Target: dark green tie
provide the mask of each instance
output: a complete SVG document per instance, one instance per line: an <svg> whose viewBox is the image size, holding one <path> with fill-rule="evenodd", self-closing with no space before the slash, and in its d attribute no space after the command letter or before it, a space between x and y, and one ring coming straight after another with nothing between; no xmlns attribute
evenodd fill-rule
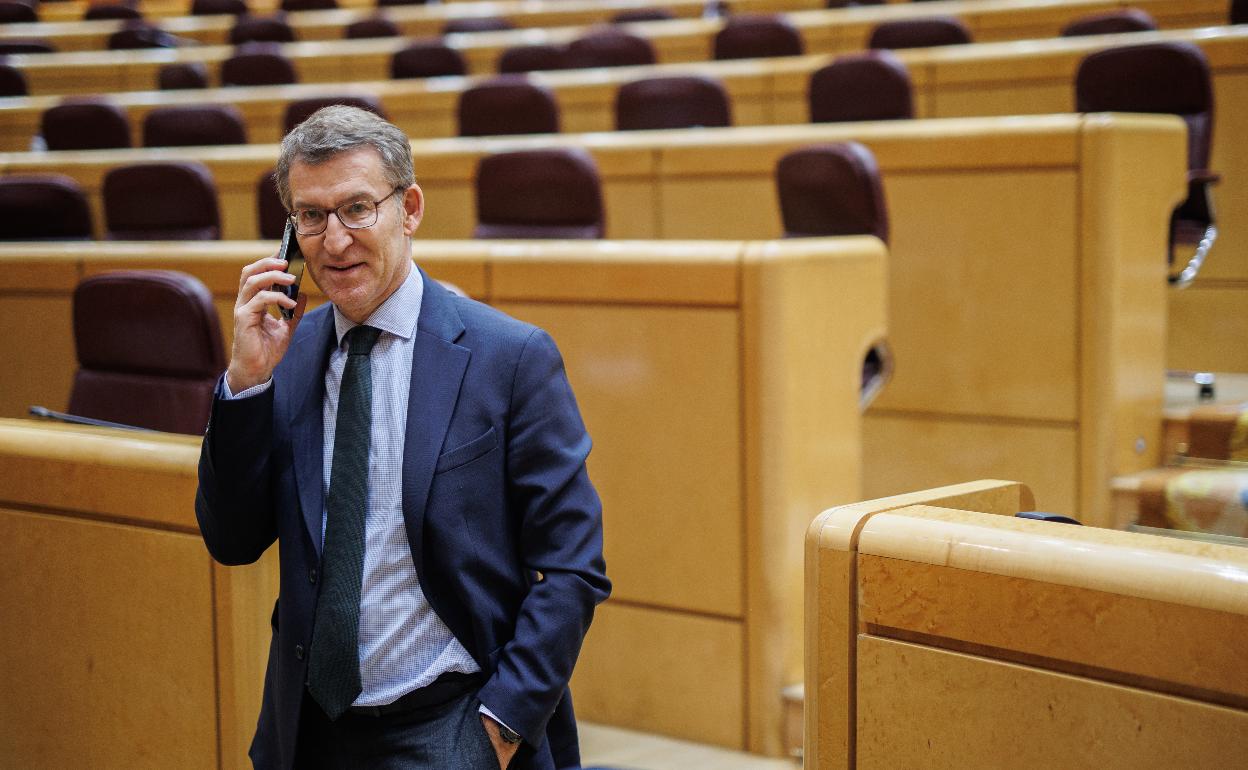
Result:
<svg viewBox="0 0 1248 770"><path fill-rule="evenodd" d="M320 595L317 606L309 661L308 686L310 693L331 719L336 719L349 708L361 691L358 651L358 630L364 547L365 520L368 501L368 459L371 429L371 371L369 354L380 333L379 329L358 325L347 332L348 355L339 392L321 568Z"/></svg>

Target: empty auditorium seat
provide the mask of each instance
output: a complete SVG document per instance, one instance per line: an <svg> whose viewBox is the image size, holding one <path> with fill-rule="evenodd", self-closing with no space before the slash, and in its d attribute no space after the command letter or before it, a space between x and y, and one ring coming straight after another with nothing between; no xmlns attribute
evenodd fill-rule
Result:
<svg viewBox="0 0 1248 770"><path fill-rule="evenodd" d="M257 184L257 209L259 236L264 239L281 239L288 218L287 212L280 199L274 178L275 169L271 169L262 175Z"/></svg>
<svg viewBox="0 0 1248 770"><path fill-rule="evenodd" d="M593 158L583 148L556 148L498 153L484 157L479 163L476 180L476 194L478 223L473 234L475 238L520 238L591 239L604 237L605 222L599 174Z"/></svg>
<svg viewBox="0 0 1248 770"><path fill-rule="evenodd" d="M1248 24L1248 0L1232 0L1231 5L1229 23L1233 25L1244 24Z"/></svg>
<svg viewBox="0 0 1248 770"><path fill-rule="evenodd" d="M220 238L220 223L215 183L208 168L197 162L169 162L116 167L107 172L103 181L102 191L106 222L106 237L111 240L216 240Z"/></svg>
<svg viewBox="0 0 1248 770"><path fill-rule="evenodd" d="M249 10L245 0L192 0L191 15L231 15L240 16L248 14Z"/></svg>
<svg viewBox="0 0 1248 770"><path fill-rule="evenodd" d="M201 62L180 62L163 65L158 72L158 87L162 90L194 89L209 88L209 77L205 65Z"/></svg>
<svg viewBox="0 0 1248 770"><path fill-rule="evenodd" d="M245 124L241 113L236 106L228 104L210 104L206 105L168 106L155 108L146 115L143 125L143 145L149 147L233 145L247 144Z"/></svg>
<svg viewBox="0 0 1248 770"><path fill-rule="evenodd" d="M0 60L0 97L17 96L26 96L30 92L23 72L19 69Z"/></svg>
<svg viewBox="0 0 1248 770"><path fill-rule="evenodd" d="M885 49L837 57L833 62L812 73L808 92L812 123L904 119L913 118L912 83L904 64L893 54Z"/></svg>
<svg viewBox="0 0 1248 770"><path fill-rule="evenodd" d="M58 175L0 176L0 240L11 241L50 240L89 240L92 236L90 215L87 198L77 182L68 177Z"/></svg>
<svg viewBox="0 0 1248 770"><path fill-rule="evenodd" d="M467 33L499 31L513 30L514 25L506 19L494 17L466 17L448 20L442 30L444 34Z"/></svg>
<svg viewBox="0 0 1248 770"><path fill-rule="evenodd" d="M295 38L294 30L284 19L275 17L254 17L244 16L239 18L229 32L229 44L236 45L252 42L271 42L280 43L293 42Z"/></svg>
<svg viewBox="0 0 1248 770"><path fill-rule="evenodd" d="M130 5L120 4L103 4L89 6L83 16L83 20L130 19L142 19L142 13Z"/></svg>
<svg viewBox="0 0 1248 770"><path fill-rule="evenodd" d="M927 17L916 19L904 19L881 23L874 28L869 38L868 47L874 49L900 49L933 47L971 43L971 33L964 23L955 17Z"/></svg>
<svg viewBox="0 0 1248 770"><path fill-rule="evenodd" d="M858 235L874 235L887 243L889 232L888 216L877 164L870 150L855 141L800 148L783 156L777 164L776 177L785 237L804 237Z"/></svg>
<svg viewBox="0 0 1248 770"><path fill-rule="evenodd" d="M643 79L624 84L617 91L615 109L617 130L670 129L700 126L719 127L731 125L731 112L729 96L720 82L712 78L699 76L675 76Z"/></svg>
<svg viewBox="0 0 1248 770"><path fill-rule="evenodd" d="M288 12L314 10L328 10L338 8L337 0L281 0L281 10Z"/></svg>
<svg viewBox="0 0 1248 770"><path fill-rule="evenodd" d="M1131 32L1157 30L1157 25L1152 16L1140 9L1126 8L1077 18L1064 27L1061 36L1077 36L1124 33Z"/></svg>
<svg viewBox="0 0 1248 770"><path fill-rule="evenodd" d="M38 38L8 38L0 41L0 56L11 54L27 54L50 53L57 51L55 46L47 40Z"/></svg>
<svg viewBox="0 0 1248 770"><path fill-rule="evenodd" d="M515 74L546 70L557 70L566 68L566 54L563 46L543 44L513 46L505 49L499 57L498 66L499 73L508 74Z"/></svg>
<svg viewBox="0 0 1248 770"><path fill-rule="evenodd" d="M743 15L729 18L714 38L714 59L735 59L792 56L802 55L804 49L802 39L796 28L783 17L770 15Z"/></svg>
<svg viewBox="0 0 1248 770"><path fill-rule="evenodd" d="M116 105L103 100L91 98L71 98L45 111L41 118L41 132L48 150L79 150L125 148L131 146L130 126L126 113Z"/></svg>
<svg viewBox="0 0 1248 770"><path fill-rule="evenodd" d="M391 63L391 77L396 79L405 78L419 78L458 75L466 75L467 65L461 53L437 39L416 41L394 54Z"/></svg>
<svg viewBox="0 0 1248 770"><path fill-rule="evenodd" d="M1160 42L1107 49L1089 54L1081 63L1076 75L1076 109L1081 112L1139 112L1175 114L1187 123L1189 183L1188 197L1176 209L1171 219L1169 263L1182 271L1169 277L1172 284L1186 285L1194 278L1217 236L1210 190L1219 177L1208 169L1212 140L1214 99L1208 62L1199 46L1184 42ZM1176 255L1178 246L1195 250L1190 259Z"/></svg>
<svg viewBox="0 0 1248 770"><path fill-rule="evenodd" d="M23 2L0 2L0 23L34 23L38 21L38 15L33 6Z"/></svg>
<svg viewBox="0 0 1248 770"><path fill-rule="evenodd" d="M664 8L644 8L630 10L620 11L612 17L612 23L626 23L670 20L676 18L671 11Z"/></svg>
<svg viewBox="0 0 1248 770"><path fill-rule="evenodd" d="M85 278L76 289L73 300L74 337L79 369L74 376L68 411L74 415L171 432L201 435L207 426L213 391L227 363L217 314L211 293L196 277L173 271L118 271Z"/></svg>
<svg viewBox="0 0 1248 770"><path fill-rule="evenodd" d="M656 55L653 46L647 39L618 30L609 28L589 33L569 43L566 52L566 67L571 68L582 68L649 65L656 63Z"/></svg>
<svg viewBox="0 0 1248 770"><path fill-rule="evenodd" d="M313 97L292 101L287 105L283 122L283 133L287 133L314 113L321 108L333 105L347 105L370 111L384 118L386 114L379 100L372 96L354 95L326 95L328 96Z"/></svg>
<svg viewBox="0 0 1248 770"><path fill-rule="evenodd" d="M492 135L557 133L559 129L559 114L557 102L548 88L527 81L522 77L501 77L466 89L461 93L457 107L459 136L488 136Z"/></svg>
<svg viewBox="0 0 1248 770"><path fill-rule="evenodd" d="M345 34L346 39L369 39L374 38L397 37L402 35L402 31L396 23L382 16L375 16L352 23L346 27Z"/></svg>
<svg viewBox="0 0 1248 770"><path fill-rule="evenodd" d="M232 85L247 86L292 84L297 82L297 76L292 63L279 53L256 46L249 46L222 62L220 71L222 84L227 86Z"/></svg>
<svg viewBox="0 0 1248 770"><path fill-rule="evenodd" d="M180 42L176 36L163 30L156 26L141 21L133 23L109 35L107 42L108 50L130 50L164 48L177 48Z"/></svg>

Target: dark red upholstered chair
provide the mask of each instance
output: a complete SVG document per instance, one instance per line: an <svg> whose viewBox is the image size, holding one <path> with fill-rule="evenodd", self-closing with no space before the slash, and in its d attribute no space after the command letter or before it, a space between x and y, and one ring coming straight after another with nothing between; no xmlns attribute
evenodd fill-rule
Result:
<svg viewBox="0 0 1248 770"><path fill-rule="evenodd" d="M22 70L0 60L0 97L19 96L25 96L29 94L29 88Z"/></svg>
<svg viewBox="0 0 1248 770"><path fill-rule="evenodd" d="M169 106L153 108L146 116L143 125L143 143L145 147L165 147L231 145L247 144L246 128L241 112L232 104L207 104L205 105Z"/></svg>
<svg viewBox="0 0 1248 770"><path fill-rule="evenodd" d="M50 53L57 51L55 46L47 40L39 38L9 38L0 41L0 56L11 54L27 54Z"/></svg>
<svg viewBox="0 0 1248 770"><path fill-rule="evenodd" d="M1233 25L1244 24L1248 24L1248 0L1232 0L1231 5L1229 23Z"/></svg>
<svg viewBox="0 0 1248 770"><path fill-rule="evenodd" d="M964 23L955 17L934 16L917 19L903 19L881 23L874 28L869 38L868 49L900 49L934 47L971 43L971 33Z"/></svg>
<svg viewBox="0 0 1248 770"><path fill-rule="evenodd" d="M241 16L249 14L249 10L245 0L192 0L191 15L230 15Z"/></svg>
<svg viewBox="0 0 1248 770"><path fill-rule="evenodd" d="M466 17L448 20L443 27L443 34L470 33L482 32L503 31L514 29L514 25L506 19L494 17Z"/></svg>
<svg viewBox="0 0 1248 770"><path fill-rule="evenodd" d="M283 134L287 133L318 110L328 106L337 105L347 105L370 111L384 118L386 114L379 100L372 96L360 95L326 95L328 96L313 97L292 101L287 105L283 122Z"/></svg>
<svg viewBox="0 0 1248 770"><path fill-rule="evenodd" d="M877 50L838 57L812 74L808 94L812 122L837 122L906 119L913 118L912 82L904 65L894 54L886 50Z"/></svg>
<svg viewBox="0 0 1248 770"><path fill-rule="evenodd" d="M1082 17L1067 24L1061 32L1061 36L1078 36L1125 33L1156 30L1158 26L1152 16L1143 10L1131 8L1126 8Z"/></svg>
<svg viewBox="0 0 1248 770"><path fill-rule="evenodd" d="M71 178L59 175L14 175L0 177L0 240L13 241L44 240L88 240L92 238L91 221L87 198L77 182Z"/></svg>
<svg viewBox="0 0 1248 770"><path fill-rule="evenodd" d="M116 105L100 99L88 98L71 98L44 111L41 120L41 132L48 150L79 150L125 148L131 147L131 137L129 121L125 112Z"/></svg>
<svg viewBox="0 0 1248 770"><path fill-rule="evenodd" d="M583 68L651 65L656 63L656 55L653 47L649 40L617 29L606 28L592 32L570 42L567 47L565 56L567 68Z"/></svg>
<svg viewBox="0 0 1248 770"><path fill-rule="evenodd" d="M134 20L143 19L142 13L132 6L124 4L103 4L90 6L83 15L83 20L129 19Z"/></svg>
<svg viewBox="0 0 1248 770"><path fill-rule="evenodd" d="M259 236L263 239L281 240L288 219L286 210L281 201L277 191L274 177L275 169L270 169L257 181L257 210L259 230Z"/></svg>
<svg viewBox="0 0 1248 770"><path fill-rule="evenodd" d="M619 24L641 22L673 20L675 16L671 11L664 8L645 8L622 11L612 17L611 22Z"/></svg>
<svg viewBox="0 0 1248 770"><path fill-rule="evenodd" d="M315 10L327 10L339 8L337 0L282 0L281 5L281 10L287 12Z"/></svg>
<svg viewBox="0 0 1248 770"><path fill-rule="evenodd" d="M394 54L391 63L391 77L397 79L448 76L461 76L467 74L467 64L459 51L447 45L439 39L417 40Z"/></svg>
<svg viewBox="0 0 1248 770"><path fill-rule="evenodd" d="M877 164L870 150L855 141L805 147L786 154L777 164L776 177L785 237L801 237L873 235L887 243L889 235L888 216Z"/></svg>
<svg viewBox="0 0 1248 770"><path fill-rule="evenodd" d="M729 95L719 81L708 77L696 76L675 76L637 80L623 85L617 91L615 106L616 130L674 129L700 126L717 127L731 126L731 111Z"/></svg>
<svg viewBox="0 0 1248 770"><path fill-rule="evenodd" d="M205 65L201 62L181 62L163 65L158 72L158 87L162 90L201 89L209 87L209 77Z"/></svg>
<svg viewBox="0 0 1248 770"><path fill-rule="evenodd" d="M281 17L252 17L244 16L239 18L231 29L229 35L229 43L233 45L255 42L269 42L280 43L293 42L295 38L294 29Z"/></svg>
<svg viewBox="0 0 1248 770"><path fill-rule="evenodd" d="M153 25L138 20L129 24L123 28L109 35L107 42L108 50L131 50L165 48L177 48L181 42L178 37Z"/></svg>
<svg viewBox="0 0 1248 770"><path fill-rule="evenodd" d="M227 365L219 321L211 293L198 279L177 271L141 271L108 272L84 279L74 292L73 307L75 344L79 368L73 381L68 410L73 415L170 432L202 435L207 426L215 385Z"/></svg>
<svg viewBox="0 0 1248 770"><path fill-rule="evenodd" d="M376 16L351 23L346 27L345 34L346 39L366 39L402 36L402 31L396 23L382 16Z"/></svg>
<svg viewBox="0 0 1248 770"><path fill-rule="evenodd" d="M240 49L241 52L223 61L221 65L221 85L255 86L260 85L283 85L297 83L297 75L292 63L282 55L257 43Z"/></svg>
<svg viewBox="0 0 1248 770"><path fill-rule="evenodd" d="M23 2L0 2L0 23L34 23L38 21L38 14L33 6Z"/></svg>
<svg viewBox="0 0 1248 770"><path fill-rule="evenodd" d="M460 136L485 136L515 134L557 133L559 129L559 110L554 95L546 87L532 83L520 76L497 78L466 89L461 93L457 108L457 116Z"/></svg>
<svg viewBox="0 0 1248 770"><path fill-rule="evenodd" d="M498 153L484 157L477 166L476 193L478 223L472 237L482 239L518 238L535 239L602 239L606 230L599 175L592 157L583 148L557 148Z"/></svg>
<svg viewBox="0 0 1248 770"><path fill-rule="evenodd" d="M209 170L198 162L168 162L116 167L107 172L103 181L102 192L106 221L106 237L111 240L218 240L220 236L220 222L215 184Z"/></svg>
<svg viewBox="0 0 1248 770"><path fill-rule="evenodd" d="M784 17L773 15L742 15L729 18L714 37L714 59L737 59L794 56L801 55L804 50L802 38L796 28Z"/></svg>
<svg viewBox="0 0 1248 770"><path fill-rule="evenodd" d="M513 46L505 49L499 57L498 72L504 74L518 74L537 71L566 69L567 65L566 50L563 46L543 44Z"/></svg>
<svg viewBox="0 0 1248 770"><path fill-rule="evenodd" d="M1176 114L1187 123L1189 195L1172 215L1169 261L1172 266L1181 266L1181 273L1170 275L1170 282L1185 287L1195 276L1217 237L1217 231L1210 189L1220 178L1209 169L1214 111L1214 97L1209 66L1204 54L1198 46L1185 42L1161 42L1113 48L1089 54L1081 63L1076 75L1076 109L1081 112L1138 112ZM1177 257L1176 246L1195 248L1193 256L1184 262Z"/></svg>

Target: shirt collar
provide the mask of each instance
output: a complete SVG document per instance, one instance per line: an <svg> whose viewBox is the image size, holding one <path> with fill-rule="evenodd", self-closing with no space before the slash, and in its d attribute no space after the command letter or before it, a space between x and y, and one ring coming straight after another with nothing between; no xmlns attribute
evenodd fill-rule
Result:
<svg viewBox="0 0 1248 770"><path fill-rule="evenodd" d="M403 283L366 319L365 324L404 339L409 339L414 335L420 312L423 296L423 281L420 271L413 265ZM348 331L357 325L346 317L335 305L333 309L337 344L341 346L343 338Z"/></svg>

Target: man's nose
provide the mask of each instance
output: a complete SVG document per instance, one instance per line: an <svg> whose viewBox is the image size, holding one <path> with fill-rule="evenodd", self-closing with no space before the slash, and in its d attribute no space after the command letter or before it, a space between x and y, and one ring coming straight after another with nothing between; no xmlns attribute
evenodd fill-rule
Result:
<svg viewBox="0 0 1248 770"><path fill-rule="evenodd" d="M329 215L323 242L325 248L332 254L338 254L345 250L352 241L351 230L343 225L335 212Z"/></svg>

